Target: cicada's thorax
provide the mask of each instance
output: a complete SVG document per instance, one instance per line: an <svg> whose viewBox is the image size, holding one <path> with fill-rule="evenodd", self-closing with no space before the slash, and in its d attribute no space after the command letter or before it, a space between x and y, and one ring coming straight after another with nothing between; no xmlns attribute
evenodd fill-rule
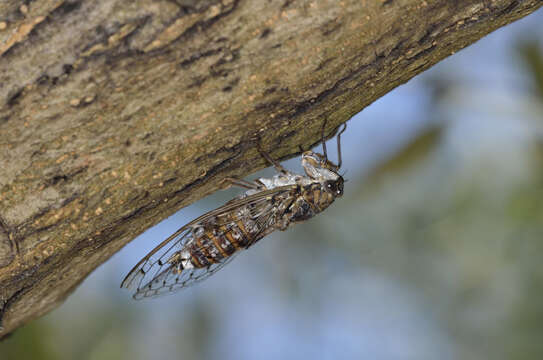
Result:
<svg viewBox="0 0 543 360"><path fill-rule="evenodd" d="M301 193L289 210L290 222L299 222L307 220L324 210L334 202L335 198L332 194L324 189L321 183L315 182L301 189Z"/></svg>

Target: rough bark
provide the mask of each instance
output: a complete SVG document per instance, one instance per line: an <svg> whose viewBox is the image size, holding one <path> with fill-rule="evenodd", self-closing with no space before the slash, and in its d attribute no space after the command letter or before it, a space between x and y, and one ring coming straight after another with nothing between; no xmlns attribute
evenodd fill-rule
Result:
<svg viewBox="0 0 543 360"><path fill-rule="evenodd" d="M323 118L328 118L328 132L395 87L494 30L540 8L542 1L477 0L349 0L339 1L145 0L135 1L113 0L86 1L40 0L22 2L11 0L0 3L0 312L1 336L59 305L89 273L137 235L174 212L216 190L225 176L243 177L266 165L254 148L257 141L276 158L289 158L318 142Z"/></svg>

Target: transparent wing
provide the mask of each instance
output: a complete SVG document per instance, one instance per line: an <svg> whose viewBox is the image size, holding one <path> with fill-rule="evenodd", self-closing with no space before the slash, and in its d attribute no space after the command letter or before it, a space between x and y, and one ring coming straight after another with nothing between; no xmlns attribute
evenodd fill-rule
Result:
<svg viewBox="0 0 543 360"><path fill-rule="evenodd" d="M135 290L134 299L139 299L158 296L179 290L205 279L219 270L233 259L237 252L225 258L218 262L202 268L179 268L180 256L186 251L189 244L193 247L194 231L200 227L208 227L212 226L228 230L233 224L231 213L243 209L247 211L250 218L259 229L259 233L255 233L255 239L260 238L273 230L273 226L278 213L288 207L288 199L292 198L292 193L297 186L284 186L264 191L239 199L235 199L218 208L203 215L182 227L165 240L138 262L121 283L121 287ZM202 247L208 246L205 242Z"/></svg>

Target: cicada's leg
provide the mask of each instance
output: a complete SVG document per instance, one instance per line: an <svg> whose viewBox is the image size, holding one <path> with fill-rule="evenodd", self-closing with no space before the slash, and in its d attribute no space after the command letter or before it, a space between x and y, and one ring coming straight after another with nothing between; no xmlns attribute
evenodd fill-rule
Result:
<svg viewBox="0 0 543 360"><path fill-rule="evenodd" d="M223 185L225 189L233 185L247 189L262 190L266 188L261 184L256 182L250 182L245 180L228 177L221 181L221 185Z"/></svg>
<svg viewBox="0 0 543 360"><path fill-rule="evenodd" d="M341 144L340 140L341 136L346 129L346 123L344 123L342 129L338 132L337 137L338 159L338 169L341 168L342 163L341 150ZM325 119L321 130L321 139L323 150L323 154L326 160L328 160L325 136L325 128L327 121L327 119ZM337 131L337 129L333 131Z"/></svg>
<svg viewBox="0 0 543 360"><path fill-rule="evenodd" d="M325 129L327 121L327 118L325 118L323 122L322 128L321 131L321 141L323 150L323 154L325 159L328 160L327 153L326 142L325 133Z"/></svg>
<svg viewBox="0 0 543 360"><path fill-rule="evenodd" d="M277 171L282 173L285 174L290 174L290 172L281 165L280 164L280 163L273 159L269 154L262 150L263 149L258 148L259 153L271 164L272 164Z"/></svg>
<svg viewBox="0 0 543 360"><path fill-rule="evenodd" d="M342 128L337 135L337 143L338 161L338 169L341 168L342 163L341 146L340 138L342 134L346 129L347 124L345 123L344 123Z"/></svg>

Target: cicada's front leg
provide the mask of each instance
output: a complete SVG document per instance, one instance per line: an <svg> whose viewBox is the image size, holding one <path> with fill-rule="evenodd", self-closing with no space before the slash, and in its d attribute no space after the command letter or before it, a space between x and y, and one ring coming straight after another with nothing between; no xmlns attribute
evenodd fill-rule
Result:
<svg viewBox="0 0 543 360"><path fill-rule="evenodd" d="M261 155L262 156L272 165L273 165L276 170L281 173L286 175L290 175L291 173L286 169L278 162L271 157L268 153L264 151L259 147L258 146L258 150Z"/></svg>

